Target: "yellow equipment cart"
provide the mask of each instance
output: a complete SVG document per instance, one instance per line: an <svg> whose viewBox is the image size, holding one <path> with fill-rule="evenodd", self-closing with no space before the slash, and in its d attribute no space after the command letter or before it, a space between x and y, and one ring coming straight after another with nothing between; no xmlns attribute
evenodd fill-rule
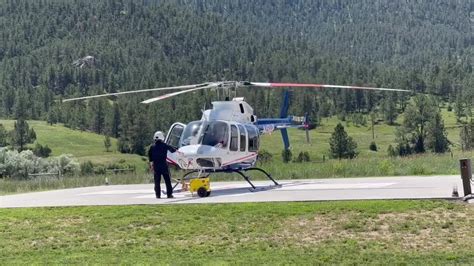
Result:
<svg viewBox="0 0 474 266"><path fill-rule="evenodd" d="M210 182L209 177L204 177L206 178L198 178L190 180L189 187L190 192L192 193L197 192L198 196L201 197L206 197L210 195L211 191L210 186Z"/></svg>

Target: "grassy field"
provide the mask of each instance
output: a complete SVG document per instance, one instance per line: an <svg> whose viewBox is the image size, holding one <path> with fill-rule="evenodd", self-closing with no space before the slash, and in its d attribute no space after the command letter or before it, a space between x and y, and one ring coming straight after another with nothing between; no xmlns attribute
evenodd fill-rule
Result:
<svg viewBox="0 0 474 266"><path fill-rule="evenodd" d="M323 119L321 126L310 132L311 144L306 143L305 131L294 129L289 130L293 156L297 156L299 152L308 152L312 161L308 163L283 163L281 159L282 145L280 132L262 136L261 148L271 153L273 157L272 161L258 165L278 179L325 178L372 176L428 175L441 174L459 174L459 159L473 157L473 152L462 153L459 148L459 126L456 122L454 113L443 110L443 116L450 141L453 143L452 152L439 155L430 153L400 158L400 157L391 158L387 154L388 145L394 144L394 136L395 126L391 126L381 123L375 126L375 141L378 147L378 152L370 151L369 147L372 137L370 126L356 126L348 122L342 122L349 134L354 138L358 144L359 156L353 160L337 160L329 159L329 139L338 121L335 117ZM104 136L88 132L72 130L60 125L49 126L45 121L29 121L30 126L34 128L37 134L37 141L52 148L54 156L65 153L74 155L80 162L91 161L96 164L107 164L121 162L125 162L136 166L136 174L80 177L68 177L57 179L48 178L24 181L10 180L0 180L0 194L13 193L104 184L107 176L112 184L122 184L141 183L150 181L150 175L145 172L146 167L145 158L137 155L121 154L116 151L116 140L112 139L112 152L106 152L103 144ZM220 175L216 180L240 180L240 176ZM13 120L0 120L9 129L13 127ZM179 177L184 173L175 171L172 176ZM254 179L265 178L255 174ZM402 122L400 116L397 122Z"/></svg>
<svg viewBox="0 0 474 266"><path fill-rule="evenodd" d="M356 126L350 122L342 122L335 117L323 118L320 126L315 129L310 131L310 144L307 143L304 130L289 129L289 133L293 156L297 156L300 151L307 151L313 161L321 162L329 159L329 140L337 123L341 122L347 132L358 144L359 159L388 158L387 151L389 145L395 146L395 134L396 126L391 126L381 122L374 126L375 135L375 139L372 139L372 132L369 119L367 126ZM448 138L454 145L450 147L453 152L453 156L464 156L460 151L459 137L460 127L456 122L455 114L442 109L442 114L448 134ZM263 135L261 148L266 150L279 160L281 160L281 154L283 147L280 132L274 132L272 135ZM369 150L369 145L373 140L376 144L379 151L375 152ZM403 118L399 116L396 122L401 123Z"/></svg>
<svg viewBox="0 0 474 266"><path fill-rule="evenodd" d="M5 264L106 264L115 263L135 264L348 264L470 264L474 255L469 240L474 238L474 210L472 206L442 201L359 201L353 202L285 203L222 204L208 205L138 206L0 209L0 256Z"/></svg>
<svg viewBox="0 0 474 266"><path fill-rule="evenodd" d="M106 151L104 145L104 136L89 132L69 129L60 124L56 124L51 126L44 121L28 121L29 126L35 130L37 137L37 142L43 145L48 145L52 150L52 156L56 156L62 154L71 154L81 162L90 161L103 164L120 162L124 160L131 164L138 165L137 170L145 169L145 164L140 156L136 155L119 153L117 150L117 139L111 138L112 145L110 153ZM13 129L14 120L0 120L0 123L4 125L8 131Z"/></svg>

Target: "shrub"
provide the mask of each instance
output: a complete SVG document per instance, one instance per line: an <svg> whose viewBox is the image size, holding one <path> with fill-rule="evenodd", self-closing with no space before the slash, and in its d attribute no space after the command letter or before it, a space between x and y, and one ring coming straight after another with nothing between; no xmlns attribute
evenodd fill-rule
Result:
<svg viewBox="0 0 474 266"><path fill-rule="evenodd" d="M81 171L81 175L90 175L94 173L94 166L92 162L91 161L88 161L81 163L80 167Z"/></svg>
<svg viewBox="0 0 474 266"><path fill-rule="evenodd" d="M69 155L63 155L56 157L47 159L36 156L32 151L28 150L20 152L14 150L0 149L0 173L2 176L20 179L27 179L29 174L38 173L54 173L73 174L79 171L80 168L78 163Z"/></svg>
<svg viewBox="0 0 474 266"><path fill-rule="evenodd" d="M76 161L74 160L72 155L67 154L63 154L57 157L56 157L51 160L54 170L57 170L52 172L58 172L58 171L62 174L75 174L79 172L80 172L80 164Z"/></svg>
<svg viewBox="0 0 474 266"><path fill-rule="evenodd" d="M370 144L369 149L372 151L377 151L377 146L375 142L373 140Z"/></svg>
<svg viewBox="0 0 474 266"><path fill-rule="evenodd" d="M392 157L396 157L398 154L398 152L394 149L392 145L389 145L387 150L388 156Z"/></svg>
<svg viewBox="0 0 474 266"><path fill-rule="evenodd" d="M273 157L272 154L267 151L268 150L263 150L263 149L258 151L257 161L261 162L262 163L271 162Z"/></svg>
<svg viewBox="0 0 474 266"><path fill-rule="evenodd" d="M282 158L284 163L287 163L291 161L292 159L292 154L291 150L287 149L284 149L282 152Z"/></svg>
<svg viewBox="0 0 474 266"><path fill-rule="evenodd" d="M297 155L299 156L295 159L295 162L301 163L302 162L308 162L310 161L310 157L308 152L301 152Z"/></svg>
<svg viewBox="0 0 474 266"><path fill-rule="evenodd" d="M37 143L36 144L34 148L33 147L33 152L36 156L45 158L49 157L52 151L47 145L43 146L41 144Z"/></svg>

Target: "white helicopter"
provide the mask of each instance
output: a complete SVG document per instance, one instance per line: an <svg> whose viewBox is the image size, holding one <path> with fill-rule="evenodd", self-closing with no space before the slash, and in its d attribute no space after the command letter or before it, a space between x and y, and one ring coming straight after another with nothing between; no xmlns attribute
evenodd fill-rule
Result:
<svg viewBox="0 0 474 266"><path fill-rule="evenodd" d="M257 159L260 143L259 138L261 134L270 133L276 130L281 131L285 148L289 147L288 135L286 129L290 127L307 127L307 117L302 118L298 117L287 116L289 101L288 93L286 93L281 113L279 118L260 119L254 114L253 109L242 97L236 97L231 100L212 102L212 109L205 110L200 120L190 122L186 124L178 122L173 124L167 134L165 142L179 150L175 153L168 153L167 162L189 171L179 181L203 177L207 177L212 173L222 172L227 173L236 173L243 177L255 191L256 187L244 172L251 171L258 171L262 173L277 186L280 185L266 171L255 166ZM63 102L126 94L155 91L173 90L177 91L142 101L142 103L147 104L190 92L207 89L224 89L229 96L231 91L236 92L236 88L247 87L281 87L334 88L381 91L410 92L406 90L370 87L293 83L273 83L238 81L220 81L198 84L120 92L66 99ZM296 121L303 122L295 125ZM174 188L180 183L177 182Z"/></svg>

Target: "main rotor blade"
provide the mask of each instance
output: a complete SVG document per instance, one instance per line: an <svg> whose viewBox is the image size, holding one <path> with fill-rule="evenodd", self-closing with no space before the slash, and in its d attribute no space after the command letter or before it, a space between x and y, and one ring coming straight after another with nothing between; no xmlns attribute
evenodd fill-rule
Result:
<svg viewBox="0 0 474 266"><path fill-rule="evenodd" d="M141 103L148 104L157 101L169 98L178 95L186 93L195 91L200 90L217 87L223 82L214 82L216 83L211 83L203 84L203 86L186 90L176 92L163 95L153 98L142 101Z"/></svg>
<svg viewBox="0 0 474 266"><path fill-rule="evenodd" d="M319 88L334 88L351 89L366 90L387 91L391 91L410 92L412 91L400 89L382 88L374 87L352 86L338 85L316 84L294 83L272 83L254 82L250 82L248 83L252 86L263 87L298 87Z"/></svg>
<svg viewBox="0 0 474 266"><path fill-rule="evenodd" d="M88 96L73 98L65 99L61 101L63 102L67 102L72 101L89 99L102 97L119 95L128 94L147 92L155 91L172 90L178 90L194 88L201 86L204 86L210 84L208 83L203 83L201 84L186 85L180 86L167 87L157 88L148 89L136 90L128 91L112 93L109 93L97 95Z"/></svg>

